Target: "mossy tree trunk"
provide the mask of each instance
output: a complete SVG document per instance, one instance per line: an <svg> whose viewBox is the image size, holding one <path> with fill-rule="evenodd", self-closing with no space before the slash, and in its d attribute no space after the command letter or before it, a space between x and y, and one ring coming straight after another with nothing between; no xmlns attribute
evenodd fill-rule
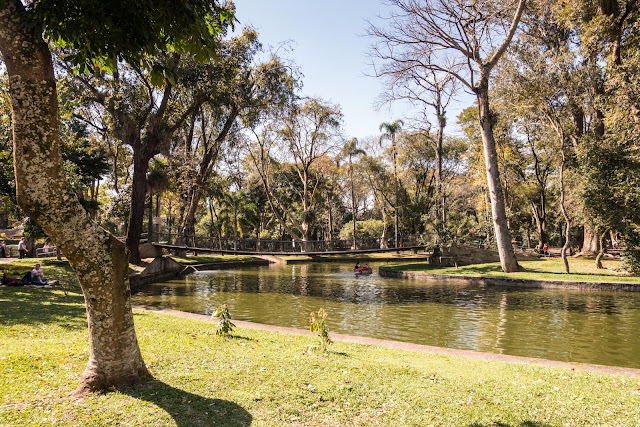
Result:
<svg viewBox="0 0 640 427"><path fill-rule="evenodd" d="M38 223L69 260L78 277L86 302L90 347L89 360L79 385L79 392L138 383L147 371L140 352L134 327L127 276L128 268L127 255L124 244L93 222L81 206L66 180L63 170L60 150L57 94L50 50L40 35L29 30L23 4L18 0L6 0L0 7L0 48L9 76L13 123L14 163L18 203L25 212Z"/></svg>

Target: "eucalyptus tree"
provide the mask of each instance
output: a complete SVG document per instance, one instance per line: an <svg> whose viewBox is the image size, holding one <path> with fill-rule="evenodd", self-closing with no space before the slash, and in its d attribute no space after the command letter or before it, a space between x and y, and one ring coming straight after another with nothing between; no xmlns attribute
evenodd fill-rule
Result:
<svg viewBox="0 0 640 427"><path fill-rule="evenodd" d="M341 157L346 157L348 160L349 168L348 170L350 182L350 187L351 203L353 222L353 249L357 249L356 230L357 207L355 193L354 171L353 158L359 156L366 154L364 150L358 148L358 142L357 138L351 138L343 147L341 153Z"/></svg>
<svg viewBox="0 0 640 427"><path fill-rule="evenodd" d="M475 95L479 106L479 123L481 130L484 151L487 181L491 202L494 228L502 269L506 272L516 271L518 266L511 242L498 167L495 138L493 132L489 93L489 84L491 73L505 52L516 32L526 0L507 0L500 2L484 0L470 2L463 0L387 0L393 6L388 27L370 27L370 34L377 38L378 42L373 48L373 55L381 61L391 63L397 62L439 73L449 74Z"/></svg>
<svg viewBox="0 0 640 427"><path fill-rule="evenodd" d="M316 218L315 211L321 200L319 192L323 180L322 171L318 166L323 158L330 156L337 147L342 116L340 108L314 98L303 101L290 102L281 113L274 112L269 122L262 122L259 128L253 129L253 139L249 152L253 164L259 175L273 213L290 236L296 240L303 242L302 247L306 250L305 242L309 240L311 229ZM296 204L287 203L286 196L292 197ZM280 171L280 182L273 177ZM294 209L296 205L300 208L297 213Z"/></svg>
<svg viewBox="0 0 640 427"><path fill-rule="evenodd" d="M546 196L545 183L556 181L560 192L559 209L565 221L564 242L561 253L565 266L565 273L570 272L567 257L572 224L580 225L580 216L584 225L584 252L598 249L591 244L598 243L592 236L589 225L592 221L587 213L578 216L579 203L567 203L579 199L581 179L574 185L567 185L567 175L577 172L577 156L583 136L591 123L590 104L586 95L589 91L586 85L589 70L577 56L571 33L560 26L549 9L535 8L523 17L525 29L511 46L507 59L500 68L496 81L496 92L502 110L507 110L517 118L531 152L532 167L522 168L522 178L536 178L535 191L526 193L531 204L538 231L540 246L547 238L542 236L545 227L544 218ZM556 180L549 181L549 174L556 171L559 175ZM534 171L534 175L525 172ZM574 197L567 197L569 193Z"/></svg>
<svg viewBox="0 0 640 427"><path fill-rule="evenodd" d="M139 349L131 309L126 246L94 223L80 204L64 176L60 147L57 94L51 52L44 38L65 43L72 48L74 60L81 72L101 64L113 68L119 59L139 64L147 62L148 55L160 50L188 51L208 58L214 49L221 20L232 18L231 12L210 1L173 1L170 5L147 1L106 2L89 0L59 1L42 0L24 3L19 0L1 0L0 5L0 51L9 77L13 124L13 140L14 162L17 200L22 209L40 225L56 246L62 249L78 277L86 301L90 349L88 363L80 381L78 392L122 386L139 382L147 371Z"/></svg>
<svg viewBox="0 0 640 427"><path fill-rule="evenodd" d="M391 123L382 123L379 128L383 133L381 136L379 141L381 145L384 140L388 139L391 143L393 172L394 180L394 235L395 247L397 248L399 243L398 232L399 224L398 215L399 199L398 184L397 161L397 153L396 140L404 122L401 120L397 120Z"/></svg>
<svg viewBox="0 0 640 427"><path fill-rule="evenodd" d="M435 151L435 160L436 164L435 175L436 192L435 199L435 224L439 235L446 220L446 199L443 192L442 173L442 166L444 131L447 121L446 115L448 107L459 89L459 82L450 74L418 66L413 63L406 63L402 61L386 62L381 68L376 69L376 76L385 78L387 89L381 100L389 103L400 100L407 100L420 111L414 119L417 128L422 129ZM431 137L432 121L432 115L435 115L435 135Z"/></svg>

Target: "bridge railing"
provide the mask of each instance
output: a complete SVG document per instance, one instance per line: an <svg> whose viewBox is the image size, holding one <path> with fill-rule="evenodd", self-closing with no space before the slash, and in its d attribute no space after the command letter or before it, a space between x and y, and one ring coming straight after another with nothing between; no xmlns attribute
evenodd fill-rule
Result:
<svg viewBox="0 0 640 427"><path fill-rule="evenodd" d="M304 252L347 251L353 249L353 240L310 240L306 241L292 240L241 239L226 238L219 238L212 236L188 236L188 246L193 247L215 249L229 251L279 252L297 253ZM382 247L394 247L394 242L391 238L383 246L380 238L370 238L366 239L356 239L357 249L378 249ZM176 234L161 233L154 238L155 242L181 246L185 244L184 235ZM413 236L403 238L401 245L410 246L418 244Z"/></svg>

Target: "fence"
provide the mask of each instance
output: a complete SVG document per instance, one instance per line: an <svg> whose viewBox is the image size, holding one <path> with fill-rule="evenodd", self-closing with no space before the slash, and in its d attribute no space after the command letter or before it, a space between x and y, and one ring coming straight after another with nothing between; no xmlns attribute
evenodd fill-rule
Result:
<svg viewBox="0 0 640 427"><path fill-rule="evenodd" d="M218 238L211 236L188 236L188 247L194 247L233 251L274 252L298 253L305 252L350 251L353 247L353 240L310 240L306 241L292 240L233 239L229 238ZM383 247L394 248L394 239L389 239L383 244L381 238L370 238L368 239L356 239L357 249L379 249ZM162 233L156 236L156 243L172 244L181 246L185 244L184 236L179 234L172 234ZM401 239L400 246L412 246L418 244L415 238L408 236Z"/></svg>

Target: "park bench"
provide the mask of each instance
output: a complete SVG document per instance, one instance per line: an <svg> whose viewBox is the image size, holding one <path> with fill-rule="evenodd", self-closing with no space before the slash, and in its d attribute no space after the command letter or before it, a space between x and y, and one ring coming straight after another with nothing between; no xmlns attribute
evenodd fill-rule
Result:
<svg viewBox="0 0 640 427"><path fill-rule="evenodd" d="M427 258L429 263L433 265L444 266L455 266L457 269L457 261L455 256L444 256L436 255L438 256L428 255Z"/></svg>
<svg viewBox="0 0 640 427"><path fill-rule="evenodd" d="M36 251L36 257L38 258L43 257L47 257L56 256L56 249L58 249L54 246L50 246L47 252L44 251L44 248L37 248Z"/></svg>

